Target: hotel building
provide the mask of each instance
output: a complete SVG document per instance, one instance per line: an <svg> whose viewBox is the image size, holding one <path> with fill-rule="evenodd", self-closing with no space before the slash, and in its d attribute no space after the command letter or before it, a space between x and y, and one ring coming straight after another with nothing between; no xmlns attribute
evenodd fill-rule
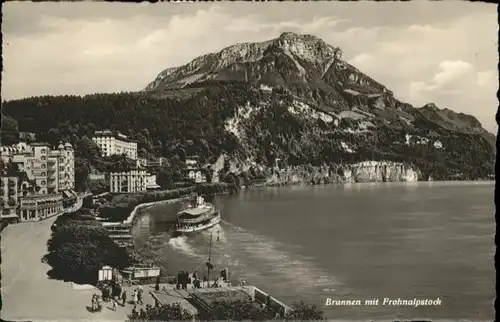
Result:
<svg viewBox="0 0 500 322"><path fill-rule="evenodd" d="M0 183L2 195L0 201L2 205L2 211L0 215L0 218L4 219L11 218L17 218L17 209L19 201L19 192L20 190L18 186L19 182L18 178L14 176L2 176L0 179Z"/></svg>
<svg viewBox="0 0 500 322"><path fill-rule="evenodd" d="M147 179L148 175L145 169L133 169L132 170L120 172L113 172L109 173L110 181L110 193L130 193L141 192L146 191L147 187Z"/></svg>
<svg viewBox="0 0 500 322"><path fill-rule="evenodd" d="M20 221L36 221L48 218L59 213L63 210L63 196L59 194L47 194L43 195L37 194L35 195L29 195L21 198L20 214L21 212Z"/></svg>
<svg viewBox="0 0 500 322"><path fill-rule="evenodd" d="M187 176L188 179L195 182L196 183L206 183L207 181L206 175L200 170L193 169L195 170L189 169Z"/></svg>
<svg viewBox="0 0 500 322"><path fill-rule="evenodd" d="M107 130L105 131L96 131L92 140L98 145L102 152L102 156L109 156L119 154L126 154L130 159L137 160L137 142L132 140L128 139L128 137L120 133L115 133L111 131Z"/></svg>
<svg viewBox="0 0 500 322"><path fill-rule="evenodd" d="M62 144L61 142L56 149L51 149L50 145L43 143L34 143L29 145L25 143L21 143L10 147L0 147L1 159L6 163L12 162L18 165L19 171L27 174L28 179L33 180L37 187L36 192L42 194L46 194L61 193L75 188L74 165L74 150L70 143Z"/></svg>

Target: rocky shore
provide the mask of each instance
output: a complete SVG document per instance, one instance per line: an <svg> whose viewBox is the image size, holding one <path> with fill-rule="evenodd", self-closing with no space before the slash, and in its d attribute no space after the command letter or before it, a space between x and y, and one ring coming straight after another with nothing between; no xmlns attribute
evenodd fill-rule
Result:
<svg viewBox="0 0 500 322"><path fill-rule="evenodd" d="M260 171L265 173L265 180L254 186L276 186L299 185L313 185L339 183L388 182L412 182L425 180L420 171L411 166L401 163L385 161L366 161L353 164L322 166L303 165L299 166L290 166L282 168L273 168L261 169Z"/></svg>

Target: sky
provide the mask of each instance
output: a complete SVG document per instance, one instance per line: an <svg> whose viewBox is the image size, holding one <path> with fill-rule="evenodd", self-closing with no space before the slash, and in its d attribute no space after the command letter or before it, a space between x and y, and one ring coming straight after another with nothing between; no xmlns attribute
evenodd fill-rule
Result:
<svg viewBox="0 0 500 322"><path fill-rule="evenodd" d="M254 2L180 3L129 3L70 2L62 3L8 2L3 4L3 50L2 101L38 95L84 94L141 90L165 68L182 65L201 55L220 50L235 43L263 41L275 38L285 31L312 34L343 50L343 59L392 90L397 99L419 106L432 102L439 107L476 116L488 131L497 132L494 118L498 105L496 94L498 87L498 28L496 6L492 4L457 1L430 2L426 1L396 2L278 2L258 3Z"/></svg>

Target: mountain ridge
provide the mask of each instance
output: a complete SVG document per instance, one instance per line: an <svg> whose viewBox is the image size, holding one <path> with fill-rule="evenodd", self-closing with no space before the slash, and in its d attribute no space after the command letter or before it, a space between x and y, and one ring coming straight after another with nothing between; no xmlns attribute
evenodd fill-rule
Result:
<svg viewBox="0 0 500 322"><path fill-rule="evenodd" d="M278 38L260 43L244 43L227 47L218 52L201 56L182 66L164 69L144 90L133 93L97 94L82 97L68 96L47 96L4 102L2 113L8 117L10 126L21 131L36 132L39 139L51 142L60 137L85 150L93 143L89 139L95 130L109 129L119 131L138 141L141 156L151 158L162 156L169 158L172 164L177 164L179 155L197 154L212 165L222 155L227 155L231 171L255 174L262 168L271 173L277 164L291 170L284 177L315 178L308 166L330 170L320 172L327 176L337 176L337 165L364 164L359 171L366 173L366 164L377 174L355 175L376 180L414 178L406 169L412 168L420 180L446 180L490 178L493 174L495 136L483 129L476 117L439 108L433 102L417 108L396 98L387 87L343 60L341 49L327 44L316 36L285 33ZM394 169L402 176L393 176L375 168L395 163ZM83 164L93 164L89 153L82 152Z"/></svg>

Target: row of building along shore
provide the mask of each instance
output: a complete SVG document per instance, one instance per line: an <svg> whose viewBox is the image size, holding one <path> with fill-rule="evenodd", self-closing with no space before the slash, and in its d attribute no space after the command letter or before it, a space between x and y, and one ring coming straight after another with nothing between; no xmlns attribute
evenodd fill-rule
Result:
<svg viewBox="0 0 500 322"><path fill-rule="evenodd" d="M76 202L78 196L74 190L75 184L74 150L70 143L61 143L55 147L42 143L31 143L21 142L14 146L0 146L2 166L1 180L2 196L0 200L2 204L2 211L0 215L1 222L13 222L36 221L50 217L59 213Z"/></svg>
<svg viewBox="0 0 500 322"><path fill-rule="evenodd" d="M0 180L2 210L0 214L0 221L9 223L41 220L57 214L73 204L77 198L75 190L75 149L69 142L60 142L56 147L43 142L29 142L22 138L27 137L33 138L34 134L21 136L21 142L11 146L0 146L0 154L2 165ZM137 142L118 132L107 131L96 131L92 139L99 148L103 156L124 155L129 159L135 161L135 166L125 170L102 173L93 172L88 175L89 181L102 180L109 182L109 193L136 193L161 188L156 182L155 169L163 166L167 163L165 158L161 157L153 160L149 160L139 157ZM199 166L196 156L186 158L186 179L193 182L200 183L206 182L206 176Z"/></svg>
<svg viewBox="0 0 500 322"><path fill-rule="evenodd" d="M100 149L103 156L110 156L120 154L124 154L130 159L136 161L136 167L127 171L91 174L90 180L109 179L111 193L129 193L142 192L147 190L159 188L159 186L156 182L156 175L150 170L166 165L166 159L162 157L152 160L143 159L138 156L138 151L137 142L118 132L107 131L96 131L92 139ZM203 171L198 167L197 156L186 158L186 179L199 183L206 182L206 176Z"/></svg>
<svg viewBox="0 0 500 322"><path fill-rule="evenodd" d="M1 194L2 209L0 220L3 228L5 223L13 223L37 221L77 209L83 205L83 198L91 193L79 194L75 193L75 149L69 142L61 142L56 146L31 140L26 142L22 141L12 146L0 146L1 168ZM163 291L157 290L149 292L157 305L178 302L193 308L195 312L199 310L211 310L214 299L221 297L230 300L246 299L251 301L256 307L267 306L272 317L283 316L291 308L255 287L232 286L227 267L218 279L207 283L206 289L195 282L196 278L187 278L182 290L178 273L177 279L164 281L172 284L163 284ZM120 133L109 131L99 131L91 138L99 148L103 157L109 157L115 155L124 155L136 165L120 171L109 171L105 173L89 173L88 180L103 180L109 182L109 190L103 193L138 193L152 189L157 189L155 170L166 165L166 159L160 157L154 160L146 160L139 157L137 142ZM160 269L155 266L138 265L123 270L115 276L127 277L130 285L160 283ZM122 222L108 222L100 221L102 225L108 232L110 238L120 247L134 247L132 232L133 220L127 220ZM186 157L185 179L194 183L206 182L205 169L199 165L196 157ZM114 270L110 267L105 266L98 271L98 280L104 283L110 279ZM93 202L103 197L101 193L92 197ZM93 211L98 221L98 211ZM134 212L141 206L137 206Z"/></svg>

